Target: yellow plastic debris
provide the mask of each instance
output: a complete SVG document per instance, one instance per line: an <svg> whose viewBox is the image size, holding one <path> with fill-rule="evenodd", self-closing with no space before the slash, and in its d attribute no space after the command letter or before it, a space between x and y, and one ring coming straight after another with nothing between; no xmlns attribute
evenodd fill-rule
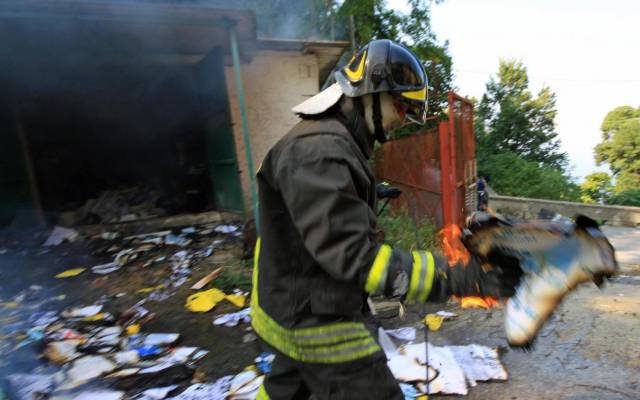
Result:
<svg viewBox="0 0 640 400"><path fill-rule="evenodd" d="M186 309L193 312L205 312L209 311L214 308L216 304L225 299L226 295L221 290L213 288L205 291L198 292L188 297L185 306Z"/></svg>
<svg viewBox="0 0 640 400"><path fill-rule="evenodd" d="M75 269L70 269L62 272L56 275L55 274L55 278L59 278L57 279L64 278L73 277L78 275L85 271L87 269L85 268L73 268Z"/></svg>
<svg viewBox="0 0 640 400"><path fill-rule="evenodd" d="M2 302L4 303L0 303L0 307L2 307L6 309L13 309L18 307L19 305L19 303L15 302Z"/></svg>
<svg viewBox="0 0 640 400"><path fill-rule="evenodd" d="M428 314L425 319L425 323L431 331L435 331L439 330L443 322L444 318L444 317L434 314Z"/></svg>
<svg viewBox="0 0 640 400"><path fill-rule="evenodd" d="M83 321L93 322L98 321L104 320L106 316L106 313L99 313L97 314L83 318Z"/></svg>
<svg viewBox="0 0 640 400"><path fill-rule="evenodd" d="M244 307L245 301L245 296L239 295L226 295L225 299L230 302L237 307L240 308Z"/></svg>
<svg viewBox="0 0 640 400"><path fill-rule="evenodd" d="M139 333L140 331L140 325L138 324L132 324L126 328L126 331L128 335L134 335Z"/></svg>
<svg viewBox="0 0 640 400"><path fill-rule="evenodd" d="M159 285L151 287L142 288L136 291L139 293L143 294L148 293L161 289L162 289L166 286L163 284L159 284Z"/></svg>

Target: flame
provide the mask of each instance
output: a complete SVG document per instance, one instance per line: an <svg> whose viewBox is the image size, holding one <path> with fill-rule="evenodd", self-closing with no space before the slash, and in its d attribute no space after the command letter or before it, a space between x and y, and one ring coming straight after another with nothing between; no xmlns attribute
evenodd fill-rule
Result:
<svg viewBox="0 0 640 400"><path fill-rule="evenodd" d="M484 297L473 296L457 297L454 296L454 299L459 301L462 308L483 308L487 309L500 306L499 300L497 298L488 296Z"/></svg>
<svg viewBox="0 0 640 400"><path fill-rule="evenodd" d="M439 233L439 238L444 255L447 257L449 265L453 266L460 262L467 264L472 256L461 241L462 233L460 229L457 225L450 225L443 228ZM483 308L488 309L494 307L499 306L499 302L497 298L486 296L488 297L468 296L458 298L454 296L454 298L460 301L462 308Z"/></svg>
<svg viewBox="0 0 640 400"><path fill-rule="evenodd" d="M439 237L441 243L444 255L447 257L450 266L454 266L461 261L466 265L470 259L470 254L462 242L461 238L462 234L460 228L456 225L449 225L440 230Z"/></svg>

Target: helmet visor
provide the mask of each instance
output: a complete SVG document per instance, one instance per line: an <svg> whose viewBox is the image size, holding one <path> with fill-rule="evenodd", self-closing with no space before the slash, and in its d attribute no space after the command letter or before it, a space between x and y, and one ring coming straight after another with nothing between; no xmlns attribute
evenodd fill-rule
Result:
<svg viewBox="0 0 640 400"><path fill-rule="evenodd" d="M423 67L415 56L406 49L397 45L391 45L389 52L389 59L391 70L391 78L394 84L396 90L416 90L426 87L426 75Z"/></svg>

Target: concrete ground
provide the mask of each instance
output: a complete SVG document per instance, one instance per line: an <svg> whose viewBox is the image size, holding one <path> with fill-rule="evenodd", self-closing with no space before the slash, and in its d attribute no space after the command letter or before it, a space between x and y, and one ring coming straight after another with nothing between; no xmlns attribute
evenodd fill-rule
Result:
<svg viewBox="0 0 640 400"><path fill-rule="evenodd" d="M569 295L542 330L532 350L528 352L516 349L508 349L503 328L503 310L463 310L456 304L428 304L428 313L443 309L459 313L461 317L445 322L439 331L429 333L429 341L438 345L475 343L495 347L504 347L506 351L501 358L510 375L508 382L480 383L469 391L468 399L515 400L538 399L640 399L640 230L631 228L608 228L604 230L616 248L619 260L623 267L620 276L601 290L592 284L586 284ZM411 313L406 321L393 321L392 326L406 326L408 321L413 321L415 326L420 326L419 318L423 311ZM433 396L433 399L443 399L451 396Z"/></svg>

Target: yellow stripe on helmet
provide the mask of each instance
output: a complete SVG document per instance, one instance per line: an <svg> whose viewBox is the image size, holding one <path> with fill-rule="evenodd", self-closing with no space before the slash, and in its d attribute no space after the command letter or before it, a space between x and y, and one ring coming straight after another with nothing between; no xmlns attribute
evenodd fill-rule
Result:
<svg viewBox="0 0 640 400"><path fill-rule="evenodd" d="M357 70L353 72L350 67L354 62L350 62L344 69L345 74L346 74L350 81L355 82L361 80L363 76L364 72L364 68L366 59L367 51L364 51L362 56Z"/></svg>
<svg viewBox="0 0 640 400"><path fill-rule="evenodd" d="M409 99L421 101L425 101L426 99L427 93L427 89L426 87L424 88L419 90L413 91L409 91L401 92L400 94L404 97Z"/></svg>

